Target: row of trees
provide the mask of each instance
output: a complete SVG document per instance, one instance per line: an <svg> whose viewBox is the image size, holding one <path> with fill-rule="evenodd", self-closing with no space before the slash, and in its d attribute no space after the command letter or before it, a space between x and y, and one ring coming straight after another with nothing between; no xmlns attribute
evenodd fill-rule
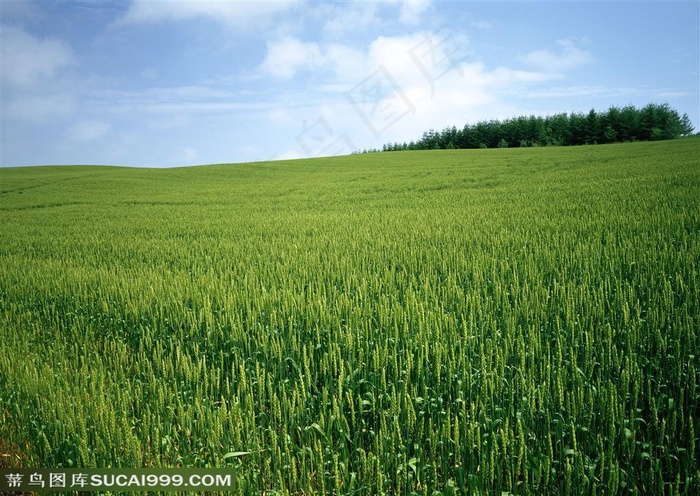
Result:
<svg viewBox="0 0 700 496"><path fill-rule="evenodd" d="M657 104L651 103L640 109L630 105L620 108L614 106L603 112L597 112L593 109L586 113L562 113L545 117L537 116L523 116L502 121L496 120L484 121L458 129L454 126L446 128L442 131L430 130L425 132L420 140L407 143L390 143L383 146L382 151L464 148L525 147L536 146L559 146L670 139L691 134L694 129L687 114L681 115L667 104Z"/></svg>

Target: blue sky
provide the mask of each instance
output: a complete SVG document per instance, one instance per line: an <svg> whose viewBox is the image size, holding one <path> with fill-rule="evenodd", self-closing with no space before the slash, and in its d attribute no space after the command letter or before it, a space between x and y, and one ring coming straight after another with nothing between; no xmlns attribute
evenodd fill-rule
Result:
<svg viewBox="0 0 700 496"><path fill-rule="evenodd" d="M604 109L613 105L667 103L688 116L700 131L700 8L697 2L460 2L409 0L323 2L298 0L272 2L141 0L1 0L2 74L2 166L57 164L102 164L161 167L334 155L418 138L429 128L441 129L487 119Z"/></svg>

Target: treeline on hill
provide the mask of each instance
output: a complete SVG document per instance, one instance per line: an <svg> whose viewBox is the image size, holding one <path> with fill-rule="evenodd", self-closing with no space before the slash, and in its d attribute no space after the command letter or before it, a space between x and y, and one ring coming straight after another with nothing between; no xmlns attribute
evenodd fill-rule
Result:
<svg viewBox="0 0 700 496"><path fill-rule="evenodd" d="M657 104L651 103L639 109L630 104L622 108L613 106L604 112L596 112L593 108L587 113L562 113L545 117L537 116L523 116L502 121L497 120L483 121L472 125L467 124L460 130L454 126L446 128L442 131L431 130L424 132L420 140L407 143L390 143L383 146L382 151L446 149L464 148L465 149L507 147L560 146L671 139L691 134L694 129L687 114L681 115L667 104Z"/></svg>

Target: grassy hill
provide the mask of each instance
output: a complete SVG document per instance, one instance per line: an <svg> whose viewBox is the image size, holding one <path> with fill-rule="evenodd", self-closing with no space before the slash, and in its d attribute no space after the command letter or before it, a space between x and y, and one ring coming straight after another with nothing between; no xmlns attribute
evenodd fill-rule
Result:
<svg viewBox="0 0 700 496"><path fill-rule="evenodd" d="M699 492L700 426L700 139L585 147L397 152L321 159L169 169L137 169L83 166L0 169L0 466L51 467L233 466L240 493L432 494L435 489L447 493L587 494Z"/></svg>

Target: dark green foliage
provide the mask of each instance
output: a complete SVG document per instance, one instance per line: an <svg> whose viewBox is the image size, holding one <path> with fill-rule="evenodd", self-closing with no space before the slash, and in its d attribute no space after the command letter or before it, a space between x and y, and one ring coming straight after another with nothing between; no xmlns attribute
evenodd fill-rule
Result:
<svg viewBox="0 0 700 496"><path fill-rule="evenodd" d="M494 120L479 122L473 125L466 125L460 130L453 126L440 132L432 129L424 133L422 138L416 142L386 144L382 151L419 150L462 148L467 149L505 147L556 146L673 139L682 136L687 136L692 133L693 127L687 114L681 116L667 104L658 105L652 103L639 110L630 104L622 109L613 107L600 114L593 109L587 114L574 113L568 114L563 113L545 117L531 116L527 117L523 116L503 121Z"/></svg>

